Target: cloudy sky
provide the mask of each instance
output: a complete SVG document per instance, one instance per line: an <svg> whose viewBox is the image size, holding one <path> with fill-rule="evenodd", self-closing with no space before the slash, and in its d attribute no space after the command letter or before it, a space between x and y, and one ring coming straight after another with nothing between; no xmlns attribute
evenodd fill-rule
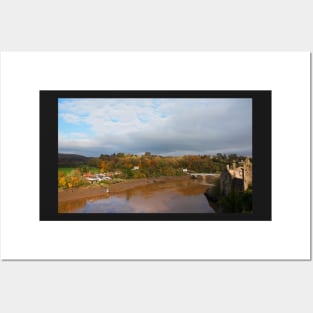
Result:
<svg viewBox="0 0 313 313"><path fill-rule="evenodd" d="M116 99L67 99L59 99L58 116L59 146L59 153L73 153L88 156L96 156L121 152L139 154L149 151L153 154L170 155L232 153L252 155L252 99L246 99L160 99L156 98L146 99L128 99L124 98Z"/></svg>

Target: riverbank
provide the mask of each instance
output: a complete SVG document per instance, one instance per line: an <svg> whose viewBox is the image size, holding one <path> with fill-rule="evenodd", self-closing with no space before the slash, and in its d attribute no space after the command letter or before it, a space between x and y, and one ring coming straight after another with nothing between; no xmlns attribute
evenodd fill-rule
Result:
<svg viewBox="0 0 313 313"><path fill-rule="evenodd" d="M134 188L165 181L174 180L190 180L190 176L172 176L170 177L146 178L132 179L126 180L119 183L108 185L109 193L106 192L106 187L96 184L92 184L88 186L77 187L69 189L59 190L58 195L58 199L59 203L67 201L77 200L89 198L94 198L103 196L107 194L112 195L129 190Z"/></svg>
<svg viewBox="0 0 313 313"><path fill-rule="evenodd" d="M210 207L208 202L204 195L205 190L209 187L209 183L202 179L191 179L191 176L162 177L147 179L137 179L127 180L110 186L110 192L106 192L107 187L96 184L92 185L71 190L60 190L58 208L58 213L214 213L214 210Z"/></svg>

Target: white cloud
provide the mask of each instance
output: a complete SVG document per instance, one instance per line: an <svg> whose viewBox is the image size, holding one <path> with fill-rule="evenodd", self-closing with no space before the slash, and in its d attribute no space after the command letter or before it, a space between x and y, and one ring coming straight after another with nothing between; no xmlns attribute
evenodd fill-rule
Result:
<svg viewBox="0 0 313 313"><path fill-rule="evenodd" d="M64 133L61 128L63 136L59 140L59 149L64 150L75 149L87 155L92 151L97 151L96 155L102 153L126 152L137 153L144 151L149 151L153 153L168 154L200 153L214 153L221 152L225 153L240 152L251 153L252 147L252 104L250 99L126 99L67 99L61 101L59 105L60 116L66 123L74 123L83 122L91 128L93 135Z"/></svg>

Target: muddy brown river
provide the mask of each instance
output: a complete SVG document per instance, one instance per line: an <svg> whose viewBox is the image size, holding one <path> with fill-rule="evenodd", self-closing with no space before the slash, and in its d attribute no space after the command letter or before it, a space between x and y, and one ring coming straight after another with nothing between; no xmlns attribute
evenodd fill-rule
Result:
<svg viewBox="0 0 313 313"><path fill-rule="evenodd" d="M62 204L61 211L65 213L216 213L210 206L207 199L203 193L208 189L209 185L198 180L186 179L177 179L155 181L150 184L134 188L114 194L105 194L101 197L68 201Z"/></svg>

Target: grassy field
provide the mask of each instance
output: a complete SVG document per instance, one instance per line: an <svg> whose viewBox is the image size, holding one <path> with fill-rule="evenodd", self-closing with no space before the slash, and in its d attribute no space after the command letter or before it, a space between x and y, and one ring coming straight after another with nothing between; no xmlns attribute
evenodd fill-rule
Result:
<svg viewBox="0 0 313 313"><path fill-rule="evenodd" d="M72 171L78 169L78 168L62 167L63 168L58 168L58 173L60 174L61 172L65 174L66 176L70 175ZM87 169L89 170L91 174L94 174L99 173L99 169L94 167L91 167Z"/></svg>

